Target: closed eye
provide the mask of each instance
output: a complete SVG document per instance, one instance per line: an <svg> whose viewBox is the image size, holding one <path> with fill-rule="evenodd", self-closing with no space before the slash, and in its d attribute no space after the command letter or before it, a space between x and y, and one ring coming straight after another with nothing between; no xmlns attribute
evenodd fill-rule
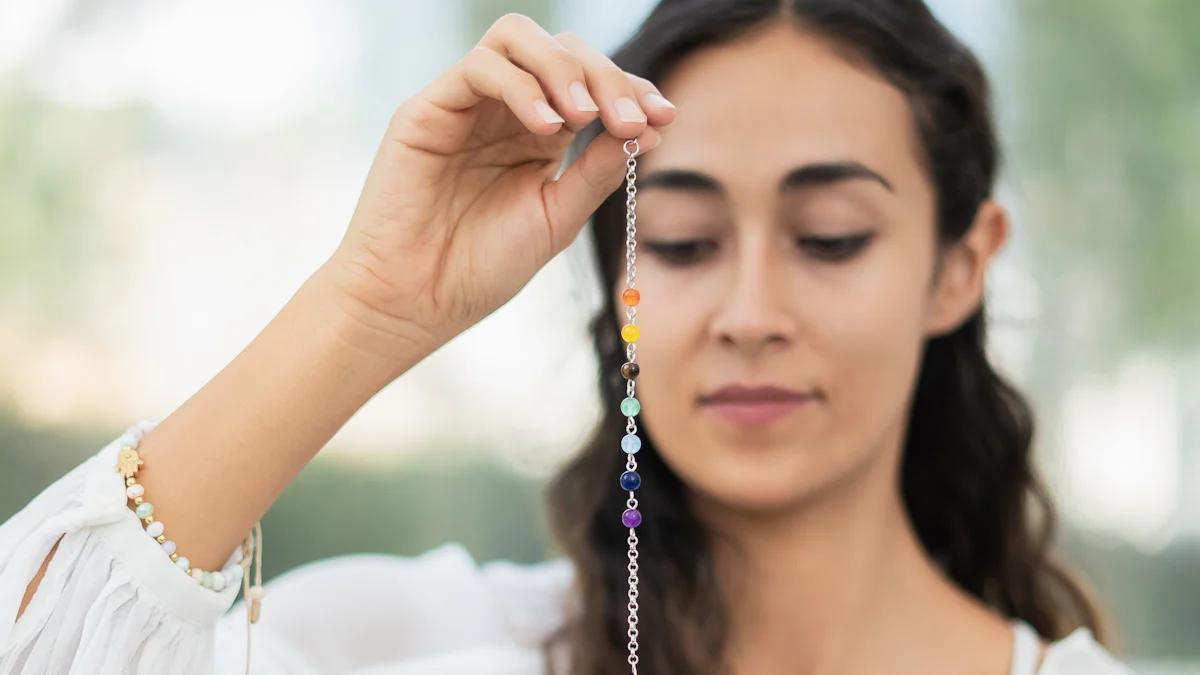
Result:
<svg viewBox="0 0 1200 675"><path fill-rule="evenodd" d="M833 262L848 260L863 250L876 233L869 232L850 236L840 237L799 237L799 245L817 259Z"/></svg>
<svg viewBox="0 0 1200 675"><path fill-rule="evenodd" d="M701 261L716 248L717 242L710 240L678 240L676 241L647 241L642 244L650 253L667 264L682 266L696 263Z"/></svg>

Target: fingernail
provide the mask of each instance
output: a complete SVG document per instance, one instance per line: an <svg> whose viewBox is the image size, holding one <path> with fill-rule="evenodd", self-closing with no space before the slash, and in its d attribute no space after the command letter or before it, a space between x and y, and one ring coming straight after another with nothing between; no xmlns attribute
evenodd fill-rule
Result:
<svg viewBox="0 0 1200 675"><path fill-rule="evenodd" d="M544 100L539 99L534 102L534 107L543 120L549 123L563 123L565 120L555 112L553 108Z"/></svg>
<svg viewBox="0 0 1200 675"><path fill-rule="evenodd" d="M632 98L626 97L617 98L614 105L620 120L626 122L645 122L647 118L636 102Z"/></svg>
<svg viewBox="0 0 1200 675"><path fill-rule="evenodd" d="M675 106L668 100L659 94L651 93L646 95L646 101L651 105L657 107L675 109Z"/></svg>
<svg viewBox="0 0 1200 675"><path fill-rule="evenodd" d="M590 95L585 85L581 82L576 81L571 83L568 88L569 93L579 111L595 112L599 110L598 106Z"/></svg>

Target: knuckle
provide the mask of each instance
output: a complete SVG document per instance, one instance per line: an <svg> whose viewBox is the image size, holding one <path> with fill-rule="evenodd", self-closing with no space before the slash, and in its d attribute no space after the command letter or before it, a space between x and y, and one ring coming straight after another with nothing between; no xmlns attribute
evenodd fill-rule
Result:
<svg viewBox="0 0 1200 675"><path fill-rule="evenodd" d="M531 18L523 14L515 12L509 12L498 18L493 24L493 28L498 28L503 30L515 29L537 24Z"/></svg>
<svg viewBox="0 0 1200 675"><path fill-rule="evenodd" d="M627 81L626 77L626 73L610 60L606 60L597 66L597 72L602 76L623 81Z"/></svg>
<svg viewBox="0 0 1200 675"><path fill-rule="evenodd" d="M511 71L509 83L513 86L520 90L522 94L531 98L543 96L543 90L536 77L525 71L515 68Z"/></svg>
<svg viewBox="0 0 1200 675"><path fill-rule="evenodd" d="M629 78L626 72L614 65L607 65L600 68L597 74L599 78L609 86L622 91L631 92L635 89L634 83Z"/></svg>
<svg viewBox="0 0 1200 675"><path fill-rule="evenodd" d="M635 89L653 92L657 92L657 88L647 79L631 73L626 72L625 74L629 82Z"/></svg>
<svg viewBox="0 0 1200 675"><path fill-rule="evenodd" d="M495 52L488 47L481 45L477 45L466 53L461 60L464 66L469 68L478 66L490 59Z"/></svg>
<svg viewBox="0 0 1200 675"><path fill-rule="evenodd" d="M584 44L583 38L574 32L566 31L554 35L554 39L565 46L570 45Z"/></svg>
<svg viewBox="0 0 1200 675"><path fill-rule="evenodd" d="M551 51L548 56L550 66L553 71L560 72L568 75L575 76L582 74L583 69L577 58L566 49Z"/></svg>

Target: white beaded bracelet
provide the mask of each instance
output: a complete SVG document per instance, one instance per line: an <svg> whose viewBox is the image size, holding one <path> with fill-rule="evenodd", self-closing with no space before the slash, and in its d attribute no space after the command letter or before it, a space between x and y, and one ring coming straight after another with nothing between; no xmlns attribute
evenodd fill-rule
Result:
<svg viewBox="0 0 1200 675"><path fill-rule="evenodd" d="M125 479L127 497L133 502L135 514L144 523L146 532L156 541L175 564L204 587L218 592L236 584L241 584L248 575L250 558L261 545L261 524L257 524L242 546L235 550L223 570L211 572L191 567L189 559L178 554L175 542L166 538L164 522L153 519L154 505L144 499L145 487L137 483L136 476L144 461L140 457L137 450L146 433L156 426L148 423L142 423L129 428L119 440L121 448L116 469ZM261 560L259 558L256 583L244 589L249 605L249 622L257 621L260 603L263 596L261 585Z"/></svg>
<svg viewBox="0 0 1200 675"><path fill-rule="evenodd" d="M203 586L214 591L220 591L240 582L247 607L247 634L246 673L250 674L250 625L258 621L263 597L261 560L262 552L262 533L261 522L256 522L251 532L239 548L234 551L224 569L217 572L210 572L191 567L188 559L177 554L175 542L166 539L164 523L153 518L154 505L144 500L144 486L136 482L136 475L145 461L139 457L137 449L146 434L157 425L143 422L129 428L118 441L120 448L116 469L125 479L127 497L133 501L135 514L145 525L145 531L160 544L164 551L177 566ZM254 584L249 583L251 561L255 565Z"/></svg>

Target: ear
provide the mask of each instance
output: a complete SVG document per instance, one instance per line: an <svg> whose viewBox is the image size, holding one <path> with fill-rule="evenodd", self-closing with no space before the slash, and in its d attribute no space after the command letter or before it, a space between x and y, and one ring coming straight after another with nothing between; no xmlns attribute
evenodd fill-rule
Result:
<svg viewBox="0 0 1200 675"><path fill-rule="evenodd" d="M952 332L965 322L979 307L983 299L984 281L991 262L1007 239L1009 230L1008 217L1004 209L993 200L985 200L981 205L969 230L959 241L943 251L926 322L926 336L935 337Z"/></svg>

